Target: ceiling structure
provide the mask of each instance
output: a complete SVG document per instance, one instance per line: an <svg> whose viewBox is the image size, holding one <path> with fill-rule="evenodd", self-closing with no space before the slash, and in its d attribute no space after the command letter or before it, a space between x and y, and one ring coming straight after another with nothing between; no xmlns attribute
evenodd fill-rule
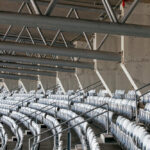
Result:
<svg viewBox="0 0 150 150"><path fill-rule="evenodd" d="M67 72L75 72L74 68L85 68L94 69L94 65L92 61L90 62L84 62L80 61L80 58L94 59L98 59L114 61L120 61L121 57L119 53L108 52L90 51L93 49L92 42L92 38L94 33L92 30L90 33L84 32L81 26L81 25L77 23L84 19L88 19L91 24L93 20L97 22L94 23L97 25L98 21L106 20L108 18L104 7L102 2L89 0L87 1L83 0L77 1L78 0L71 1L65 0L53 0L49 1L43 0L38 1L34 0L16 0L14 1L7 0L3 1L0 1L0 17L1 21L0 26L0 41L1 39L0 47L1 51L0 60L1 61L0 66L1 66L0 71L4 73L18 73L22 74L31 75L32 71L35 70L34 74L43 75L44 71L48 72L49 76L54 76L55 75L54 71ZM74 41L78 40L82 40L87 42L87 46L83 49L75 49L74 42ZM121 1L112 0L111 2L111 6L117 13ZM94 28L89 24L88 30ZM72 30L73 28L78 30L81 29L80 31L76 31ZM62 23L61 19L65 19ZM37 17L37 22L34 21ZM62 27L66 27L63 30ZM22 20L17 20L20 18ZM70 23L68 22L70 19ZM85 28L84 25L82 27Z"/></svg>
<svg viewBox="0 0 150 150"><path fill-rule="evenodd" d="M0 70L0 77L5 77L2 75L6 74L8 79L10 76L15 78L20 77L25 75L29 77L38 77L35 75L40 75L57 76L57 72L62 72L75 73L75 68L84 68L94 70L94 66L93 59L111 61L121 62L121 58L122 54L118 52L104 51L99 51L110 34L146 37L150 37L150 27L146 26L130 24L125 23L139 1L139 0L130 1L131 6L123 18L120 13L120 7L122 0L58 0L1 0L0 3ZM101 41L97 50L93 51L93 43L94 33L105 33L104 39ZM76 48L74 42L79 40L86 42L86 46L82 49Z"/></svg>

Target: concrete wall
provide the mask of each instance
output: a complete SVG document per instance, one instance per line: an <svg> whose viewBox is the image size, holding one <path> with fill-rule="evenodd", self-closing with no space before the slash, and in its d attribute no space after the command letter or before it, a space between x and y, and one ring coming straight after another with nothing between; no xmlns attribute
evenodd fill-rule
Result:
<svg viewBox="0 0 150 150"><path fill-rule="evenodd" d="M7 86L9 90L10 91L19 89L18 88L18 80L6 79L4 79L4 81Z"/></svg>
<svg viewBox="0 0 150 150"><path fill-rule="evenodd" d="M78 68L77 71L77 75L80 81L83 88L84 88L92 84L97 82L98 80L99 82L99 79L94 70L88 69L82 69ZM84 49L87 45L88 44L84 41L77 41L73 44L75 44L76 48L82 48ZM93 63L94 64L93 60L85 59L80 59L80 61L81 61L85 62L84 61ZM99 87L98 86L97 90L101 89Z"/></svg>
<svg viewBox="0 0 150 150"><path fill-rule="evenodd" d="M127 68L134 80L138 87L150 82L150 39L146 38L129 37L125 37L125 64ZM144 25L150 25L150 4L142 3L138 4L138 5L133 13L128 20L127 23L141 24Z"/></svg>
<svg viewBox="0 0 150 150"><path fill-rule="evenodd" d="M150 82L150 68L149 70L150 62L150 54L149 49L150 43L150 39L145 38L129 37L126 36L124 39L124 63L131 76L137 85L139 87L149 82ZM113 92L117 89L123 89L128 90L133 89L133 88L120 66L120 63L104 61L97 61L97 67L101 75L112 92ZM139 24L150 25L150 4L148 3L139 3L136 9L135 9L133 13L128 20L127 23ZM83 87L85 87L99 80L98 76L96 74L93 70L85 69L77 69L77 74L81 83ZM59 77L62 83L65 90L71 89L75 90L79 88L78 82L74 74L68 73L58 73L58 77ZM101 50L108 51L120 52L121 50L121 37L119 36L111 35L102 47ZM45 77L41 77L41 81L42 83L44 88L47 89L56 84L56 79L54 78ZM28 91L29 90L36 89L37 85L35 81L27 80L22 80L24 84ZM5 80L5 81L9 89L13 89L17 88L17 81L13 80L7 80L9 79ZM101 41L104 35L102 34L96 34L96 45L95 47L97 48ZM76 41L75 44L77 48L84 48L85 46L85 42L83 41ZM86 59L81 59L79 60L84 61L92 62L94 61L84 60ZM130 7L127 3L125 10L125 11Z"/></svg>
<svg viewBox="0 0 150 150"><path fill-rule="evenodd" d="M74 74L75 73L68 73L60 72L59 71L58 76L62 84L65 91L68 91L70 89L75 90L79 89L79 86L76 78Z"/></svg>
<svg viewBox="0 0 150 150"><path fill-rule="evenodd" d="M133 37L127 37L127 35L124 39L124 63L127 69L134 81L137 86L139 87L149 82L150 82L150 72L149 68L150 62L150 58L149 47L150 39ZM97 67L101 75L108 86L113 93L116 89L123 89L128 90L133 89L133 87L125 74L120 66L120 63L105 61L97 61ZM137 7L134 11L133 13L128 20L127 23L139 24L148 25L150 24L150 4L144 3L139 3ZM121 38L120 36L110 35L109 37L101 48L100 50L106 51L121 52ZM92 83L98 79L97 76L94 71L84 69L77 69L77 73L81 82L83 86L86 86ZM104 36L103 34L96 34L96 48L97 48ZM76 48L81 48L85 47L85 42L77 42ZM125 12L129 7L129 5L126 5Z"/></svg>
<svg viewBox="0 0 150 150"><path fill-rule="evenodd" d="M111 92L115 92L116 89L121 89L128 90L132 88L130 83L125 75L122 70L120 66L120 62L106 61L102 61L98 60L97 63L97 67L101 75L109 88ZM117 52L121 52L121 38L120 36L110 35L103 45L99 51L108 51ZM96 34L96 47L98 48L99 45L104 36L105 35L100 34Z"/></svg>
<svg viewBox="0 0 150 150"><path fill-rule="evenodd" d="M40 79L44 89L46 90L51 88L52 87L56 85L56 78L55 77L41 76L40 75Z"/></svg>
<svg viewBox="0 0 150 150"><path fill-rule="evenodd" d="M31 90L36 90L37 88L37 81L33 80L21 79L21 80L25 87L28 92Z"/></svg>

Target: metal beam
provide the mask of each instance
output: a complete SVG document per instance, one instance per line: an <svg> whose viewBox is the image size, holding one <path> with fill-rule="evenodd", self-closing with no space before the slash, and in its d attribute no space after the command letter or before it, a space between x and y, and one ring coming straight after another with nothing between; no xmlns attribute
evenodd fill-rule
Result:
<svg viewBox="0 0 150 150"><path fill-rule="evenodd" d="M24 44L9 42L0 42L0 48L1 50L18 52L19 54L20 52L27 53L25 52L29 53L44 54L60 56L75 57L77 57L91 59L105 60L110 61L121 61L121 56L120 54L116 52L98 51L93 51L84 49L66 48L54 47L38 45Z"/></svg>
<svg viewBox="0 0 150 150"><path fill-rule="evenodd" d="M0 73L0 78L9 79L16 80L23 79L36 80L37 80L37 77L35 76L30 76L22 75L12 74L4 73Z"/></svg>
<svg viewBox="0 0 150 150"><path fill-rule="evenodd" d="M38 70L39 69L41 71L55 71L62 72L75 73L75 69L63 68L57 67L45 66L37 65L33 65L27 64L29 65L25 64L12 63L8 63L0 62L0 66L3 67L3 66L7 67L18 68L27 69Z"/></svg>
<svg viewBox="0 0 150 150"><path fill-rule="evenodd" d="M131 14L131 15L135 7L136 7L137 4L138 4L139 0L134 0L134 1L127 12L124 17L122 18L121 22L119 23L124 24L127 21L128 17L130 17ZM107 40L107 38L108 38L109 34L106 34L100 43L97 49L101 49L102 46L102 47L106 40ZM115 19L111 20L111 22L117 23L119 21ZM111 19L110 17L109 18ZM108 13L108 12L107 12ZM109 15L109 14L108 14Z"/></svg>
<svg viewBox="0 0 150 150"><path fill-rule="evenodd" d="M59 0L51 0L45 12L45 15L49 16L52 12L56 5L58 1Z"/></svg>
<svg viewBox="0 0 150 150"><path fill-rule="evenodd" d="M19 36L15 34L11 34L11 33L5 37L6 40L11 41L16 41L16 40L18 37ZM20 37L20 41L23 42L21 41L28 43L32 43L31 39L30 38L30 37L23 35L21 36ZM60 47L64 47L64 43L60 41L55 41L55 44L54 42L53 46ZM35 41L35 43L39 44L43 44L43 40L42 42L41 38L33 38L33 41ZM66 42L69 47L73 47L73 43L72 45L71 42L67 41ZM6 35L0 32L0 38L2 38ZM50 44L52 41L53 40L48 40L46 39L47 42L50 46Z"/></svg>
<svg viewBox="0 0 150 150"><path fill-rule="evenodd" d="M57 3L56 7L61 8L66 8L71 9L69 8L77 9L83 11L95 12L100 13L105 13L105 11L102 5L91 6L87 5L89 6L80 5L74 2L75 3L69 3L71 2L67 3L60 2L58 3ZM50 1L47 1L37 0L37 4L39 5L48 6L49 2ZM14 1L10 0L8 1L14 2L18 2L23 1L28 3L29 2L31 1L29 0L12 0Z"/></svg>
<svg viewBox="0 0 150 150"><path fill-rule="evenodd" d="M81 20L75 19L71 19L59 17L53 17L33 15L21 14L14 13L0 12L0 16L1 24L7 24L24 26L33 27L38 27L46 29L51 29L56 30L60 29L61 31L76 32L83 33L81 32L94 33L106 33L110 34L123 35L141 37L150 37L150 26L143 25L127 24L112 23L99 21Z"/></svg>
<svg viewBox="0 0 150 150"><path fill-rule="evenodd" d="M30 0L31 3L37 15L42 15L42 14L37 4L37 1L34 0Z"/></svg>
<svg viewBox="0 0 150 150"><path fill-rule="evenodd" d="M54 59L56 60L50 59L36 58L28 57L14 56L4 55L0 55L0 61L12 62L17 63L15 62L20 63L27 63L44 65L58 66L62 67L67 66L65 67L79 68L94 69L94 65L93 63L85 62L78 62L72 61L62 60Z"/></svg>
<svg viewBox="0 0 150 150"><path fill-rule="evenodd" d="M39 71L31 70L19 69L15 68L17 69L12 68L0 67L0 72L3 72L7 73L5 72L10 73L18 73L28 75L39 75L48 76L52 76L56 77L56 73L54 72L49 72Z"/></svg>

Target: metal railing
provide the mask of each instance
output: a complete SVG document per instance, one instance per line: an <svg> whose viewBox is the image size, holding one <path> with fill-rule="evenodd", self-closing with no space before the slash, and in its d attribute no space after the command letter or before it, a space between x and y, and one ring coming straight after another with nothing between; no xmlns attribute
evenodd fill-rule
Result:
<svg viewBox="0 0 150 150"><path fill-rule="evenodd" d="M77 94L80 93L82 91L83 91L86 93L93 89L97 89L96 88L101 86L104 85L100 82L102 81L98 81L94 83L82 89L81 89L73 94L75 94L75 96L70 98L70 95L68 98L68 108L70 108L70 102L71 102L76 98L80 96L80 95ZM87 91L84 91L85 89ZM99 83L100 83L100 84L99 85ZM97 84L98 84L98 85L97 86ZM94 87L93 88L93 86L94 86ZM84 96L84 98L85 98L85 97Z"/></svg>
<svg viewBox="0 0 150 150"><path fill-rule="evenodd" d="M45 106L40 109L45 109L46 108L49 108L45 110L51 110L53 108L57 106L51 106L51 105L56 104L55 102L51 103L49 105ZM26 119L26 120L21 121L23 119L26 118L26 116L19 118L19 122L17 122L18 125L28 120L30 120L30 118ZM31 113L30 113L30 116L32 116L32 114L35 114L36 115L36 114L39 115L42 114L43 112L41 112L37 114L37 112L39 112L39 110L36 110L34 109L35 111ZM51 107L50 106L51 106ZM50 107L50 108L49 107ZM27 115L28 116L28 115Z"/></svg>
<svg viewBox="0 0 150 150"><path fill-rule="evenodd" d="M104 105L108 106L107 107L106 111L102 112L103 113L98 113L97 115L90 117L89 118L74 125L62 130L62 131L55 134L51 136L45 138L33 145L32 146L34 146L41 143L42 142L43 142L51 138L52 138L57 135L66 131L68 131L68 130L80 125L81 124L85 122L93 119L105 113L107 113L107 126L106 124L107 129L107 133L109 133L109 107L108 103L106 103L104 104L89 110L77 116L65 121L58 125L52 128L40 133L41 134L38 134L35 136L30 137L29 140L29 150L31 150L31 146L30 148L31 144L31 140L38 136L39 136L52 130L57 128L58 127L62 126L63 125L70 122L71 121L75 119L83 116L90 112L91 112L99 108L103 108Z"/></svg>
<svg viewBox="0 0 150 150"><path fill-rule="evenodd" d="M11 107L8 109L15 108L18 106L20 105L18 104L22 104L23 107L23 103L28 102L32 99L30 98L34 98L35 95L33 95L29 97L22 100L22 101L14 103L12 107Z"/></svg>
<svg viewBox="0 0 150 150"><path fill-rule="evenodd" d="M75 96L71 98L70 99L70 94L68 97L68 107L69 111L71 107L71 103L73 100L74 99L80 96L80 95L77 94L80 93L82 91L84 91L84 94L93 89L97 89L96 88L101 86L102 85L101 81L98 81L88 86L83 88L84 89L80 89L80 90L75 92L74 94ZM72 148L71 147L71 133L69 129L68 134L68 147ZM70 127L70 124L68 124L68 127ZM84 97L82 98L85 98L85 94Z"/></svg>
<svg viewBox="0 0 150 150"><path fill-rule="evenodd" d="M36 98L36 93L20 101L19 103L17 102L13 104L14 106L10 107L10 109L13 108L17 108L15 107L19 106L19 104L23 104L21 105L24 106L24 103L29 102L30 102L31 98ZM58 83L57 85L53 86L51 90L56 89L54 88L59 87ZM7 97L6 96L6 98L7 98Z"/></svg>
<svg viewBox="0 0 150 150"><path fill-rule="evenodd" d="M60 89L60 85L58 84L55 85L51 87L50 86L50 90L52 90L53 91L58 89L59 87ZM48 88L47 90L49 90Z"/></svg>

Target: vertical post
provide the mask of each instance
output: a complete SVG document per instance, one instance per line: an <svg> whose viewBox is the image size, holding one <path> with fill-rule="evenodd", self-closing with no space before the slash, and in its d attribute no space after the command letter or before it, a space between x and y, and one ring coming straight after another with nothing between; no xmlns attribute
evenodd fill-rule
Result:
<svg viewBox="0 0 150 150"><path fill-rule="evenodd" d="M68 136L67 141L67 150L71 150L71 134L70 127L70 123L68 123L68 129L69 127L68 131L68 135L66 136Z"/></svg>
<svg viewBox="0 0 150 150"><path fill-rule="evenodd" d="M36 116L38 115L35 110L35 114L36 122L37 124L37 117Z"/></svg>
<svg viewBox="0 0 150 150"><path fill-rule="evenodd" d="M135 89L135 95L136 107L136 111L135 109L136 113L135 111L136 115L135 113L136 117L136 123L138 123L138 110L139 112L138 108L139 110L139 105L137 92Z"/></svg>
<svg viewBox="0 0 150 150"><path fill-rule="evenodd" d="M68 121L68 126L69 130L68 128L67 141L67 150L71 150L71 134L70 127L70 123ZM70 111L71 107L71 103L69 99L69 94L68 97L68 108Z"/></svg>
<svg viewBox="0 0 150 150"><path fill-rule="evenodd" d="M29 146L28 144L29 148L28 146L29 150L30 150L30 146L31 140L29 137L29 144L28 142Z"/></svg>
<svg viewBox="0 0 150 150"><path fill-rule="evenodd" d="M54 150L57 149L56 144L56 136L58 135L55 135L54 138ZM53 126L54 128L54 125Z"/></svg>
<svg viewBox="0 0 150 150"><path fill-rule="evenodd" d="M109 134L109 106L107 102L107 134Z"/></svg>

